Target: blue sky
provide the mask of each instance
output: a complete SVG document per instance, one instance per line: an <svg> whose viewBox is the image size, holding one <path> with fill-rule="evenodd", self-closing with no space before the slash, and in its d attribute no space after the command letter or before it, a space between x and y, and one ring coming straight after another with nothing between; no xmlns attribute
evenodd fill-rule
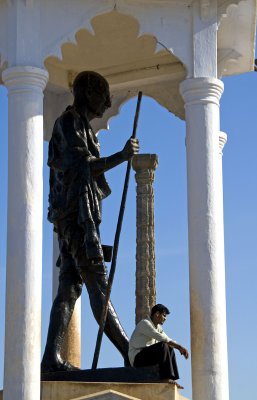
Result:
<svg viewBox="0 0 257 400"><path fill-rule="evenodd" d="M257 189L256 179L257 173L257 136L256 132L257 110L256 96L257 88L257 73L250 73L224 79L225 90L221 100L221 130L228 134L228 141L224 149L223 165L226 274L228 344L229 360L230 398L236 400L253 397L256 368L257 351L255 345L257 334L256 292L257 272ZM188 258L185 134L185 123L166 111L153 100L143 97L138 132L141 145L141 153L156 153L159 158L159 165L156 171L155 184L155 220L157 287L157 301L166 304L172 312L164 326L165 332L190 349ZM136 198L134 174L132 172L118 258L117 268L112 295L112 299L125 329L130 336L134 327L135 313L135 236L136 228L135 205ZM5 89L0 86L0 194L0 343L0 387L2 387L3 369L5 284L7 184L7 98ZM48 187L48 170L46 166L47 142L44 146L44 232L43 255L42 346L44 346L52 300L50 295L51 291L52 228L46 219ZM102 155L108 155L121 149L131 133L136 102L132 100L123 106L119 115L110 121L110 130L99 133ZM113 190L111 196L105 200L103 208L102 241L106 244L112 244L114 236L126 166L122 165L107 173L107 178ZM91 366L97 329L96 323L92 317L87 295L85 290L82 297L82 367L87 369ZM118 353L108 341L104 339L98 367L121 366L122 360ZM180 382L185 388L182 395L191 398L191 370L190 361L186 361L178 353L177 357L181 376Z"/></svg>

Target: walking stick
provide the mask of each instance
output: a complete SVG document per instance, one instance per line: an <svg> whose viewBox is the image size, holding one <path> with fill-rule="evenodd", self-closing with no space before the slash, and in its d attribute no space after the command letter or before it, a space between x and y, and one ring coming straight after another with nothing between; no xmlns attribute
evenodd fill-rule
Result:
<svg viewBox="0 0 257 400"><path fill-rule="evenodd" d="M97 367L100 350L104 330L107 316L112 285L116 268L117 255L118 251L119 242L122 225L125 207L128 188L131 166L131 160L128 160L127 167L122 197L117 226L115 235L113 251L113 255L111 267L108 282L106 293L105 305L101 316L94 355L92 365L92 369L96 369ZM138 98L137 102L136 111L134 119L133 132L131 137L134 138L136 137L136 133L142 95L141 90L138 94Z"/></svg>

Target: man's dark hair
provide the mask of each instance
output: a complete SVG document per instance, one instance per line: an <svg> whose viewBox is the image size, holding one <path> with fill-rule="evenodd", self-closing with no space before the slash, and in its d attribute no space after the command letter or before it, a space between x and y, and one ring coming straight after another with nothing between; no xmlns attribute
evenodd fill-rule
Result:
<svg viewBox="0 0 257 400"><path fill-rule="evenodd" d="M151 310L151 316L153 316L156 312L165 313L166 313L166 315L170 314L170 313L169 309L165 306L161 304L156 304Z"/></svg>

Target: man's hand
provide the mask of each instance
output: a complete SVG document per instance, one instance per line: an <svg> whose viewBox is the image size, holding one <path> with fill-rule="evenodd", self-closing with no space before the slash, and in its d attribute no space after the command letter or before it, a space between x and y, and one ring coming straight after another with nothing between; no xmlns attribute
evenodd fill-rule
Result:
<svg viewBox="0 0 257 400"><path fill-rule="evenodd" d="M168 342L168 344L170 347L173 347L180 351L180 354L184 356L186 360L187 359L189 358L189 354L188 350L179 344L174 341L174 342L172 341Z"/></svg>
<svg viewBox="0 0 257 400"><path fill-rule="evenodd" d="M186 360L187 359L189 358L189 353L187 349L181 346L179 348L180 354L184 356Z"/></svg>
<svg viewBox="0 0 257 400"><path fill-rule="evenodd" d="M139 143L138 139L130 138L126 143L122 151L123 157L127 160L128 160L132 157L139 152Z"/></svg>

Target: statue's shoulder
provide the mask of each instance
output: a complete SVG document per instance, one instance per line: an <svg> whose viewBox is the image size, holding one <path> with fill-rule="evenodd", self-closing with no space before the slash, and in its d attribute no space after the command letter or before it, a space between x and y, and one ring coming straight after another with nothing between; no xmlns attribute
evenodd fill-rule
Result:
<svg viewBox="0 0 257 400"><path fill-rule="evenodd" d="M55 122L55 129L65 131L67 128L70 132L71 129L80 130L85 128L84 126L84 122L80 115L73 106L68 106L64 112L59 116Z"/></svg>
<svg viewBox="0 0 257 400"><path fill-rule="evenodd" d="M57 120L64 122L67 122L77 120L81 120L81 118L77 111L72 106L68 106L59 117Z"/></svg>

